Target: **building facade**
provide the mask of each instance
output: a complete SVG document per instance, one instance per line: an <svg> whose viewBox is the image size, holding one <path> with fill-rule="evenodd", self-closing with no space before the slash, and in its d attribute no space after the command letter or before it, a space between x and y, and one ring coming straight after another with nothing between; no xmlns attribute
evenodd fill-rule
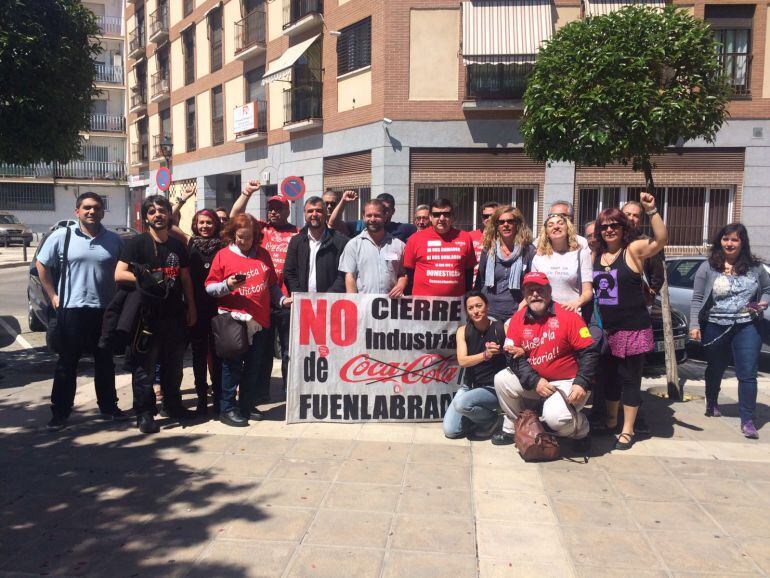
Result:
<svg viewBox="0 0 770 578"><path fill-rule="evenodd" d="M614 9L623 3L586 0L220 0L132 0L128 5L130 183L133 204L154 190L154 174L168 155L173 174L172 197L188 185L196 186L198 207L229 206L246 181L259 178L266 194L251 198L249 210L263 216L266 202L287 175L304 177L308 196L329 189L357 188L362 200L386 191L397 199L396 220L409 220L415 206L442 195L453 200L460 227L477 227L481 205L488 199L514 203L535 229L551 202L562 199L573 201L581 225L603 208L637 197L644 178L623 167L585 168L565 163L535 164L524 154L519 130L526 79L541 43L569 21ZM749 226L755 251L770 258L770 85L767 5L696 1L681 4L698 17L708 19L722 45L720 56L734 89L729 118L714 143L688 142L657 159L656 181L671 235L672 252L697 252L720 225L739 219ZM190 202L182 226L195 208ZM361 207L350 207L351 218Z"/></svg>
<svg viewBox="0 0 770 578"><path fill-rule="evenodd" d="M123 0L94 0L82 3L95 14L102 33L100 40L103 49L96 62L96 86L102 92L93 100L89 132L82 133L82 159L63 164L54 163L23 166L0 163L0 210L10 211L34 230L42 233L58 221L74 218L75 199L81 192L92 191L102 196L105 202L105 225L126 226L128 218L127 157L125 60L124 56L125 32L123 16L125 8Z"/></svg>

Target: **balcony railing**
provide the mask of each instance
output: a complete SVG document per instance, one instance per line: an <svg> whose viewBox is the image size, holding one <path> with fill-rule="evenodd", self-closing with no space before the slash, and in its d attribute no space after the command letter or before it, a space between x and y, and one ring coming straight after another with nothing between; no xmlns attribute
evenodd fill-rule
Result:
<svg viewBox="0 0 770 578"><path fill-rule="evenodd" d="M722 67L723 73L728 83L732 88L734 97L747 97L751 95L751 79L752 55L745 53L722 53L718 55Z"/></svg>
<svg viewBox="0 0 770 578"><path fill-rule="evenodd" d="M91 114L90 119L90 131L109 132L114 132L123 133L126 129L126 121L125 116L121 115L95 114Z"/></svg>
<svg viewBox="0 0 770 578"><path fill-rule="evenodd" d="M164 133L158 134L153 136L153 146L152 150L153 158L159 159L164 158L162 145L172 143L172 136L169 131L169 133Z"/></svg>
<svg viewBox="0 0 770 578"><path fill-rule="evenodd" d="M126 180L126 166L124 161L99 161L75 160L68 163L42 163L34 165L22 165L0 164L0 177L21 177L59 179L116 180Z"/></svg>
<svg viewBox="0 0 770 578"><path fill-rule="evenodd" d="M466 94L469 99L518 100L522 98L527 86L527 80L534 67L535 55L523 55L516 58L517 62L506 64L471 64L467 66L466 83L467 89Z"/></svg>
<svg viewBox="0 0 770 578"><path fill-rule="evenodd" d="M96 82L112 84L123 84L124 72L123 66L117 66L100 63L96 63Z"/></svg>
<svg viewBox="0 0 770 578"><path fill-rule="evenodd" d="M323 0L284 0L283 11L283 28L287 28L311 13L323 13Z"/></svg>
<svg viewBox="0 0 770 578"><path fill-rule="evenodd" d="M103 35L122 36L123 19L120 17L99 16L95 19L101 30Z"/></svg>
<svg viewBox="0 0 770 578"><path fill-rule="evenodd" d="M284 125L290 124L307 120L322 118L322 82L308 82L284 90Z"/></svg>
<svg viewBox="0 0 770 578"><path fill-rule="evenodd" d="M132 144L132 150L131 163L135 165L140 164L146 164L149 160L149 146L147 141L140 141Z"/></svg>
<svg viewBox="0 0 770 578"><path fill-rule="evenodd" d="M145 106L147 105L146 91L142 89L137 91L132 91L130 95L130 108L131 110Z"/></svg>
<svg viewBox="0 0 770 578"><path fill-rule="evenodd" d="M149 37L151 41L159 40L168 36L169 26L168 8L167 4L162 4L154 12L150 14L150 18Z"/></svg>
<svg viewBox="0 0 770 578"><path fill-rule="evenodd" d="M129 55L132 56L137 55L144 52L145 44L144 26L136 26L129 34Z"/></svg>
<svg viewBox="0 0 770 578"><path fill-rule="evenodd" d="M264 45L266 40L265 31L265 13L263 8L257 8L251 12L243 19L235 23L235 53L237 54L253 46Z"/></svg>
<svg viewBox="0 0 770 578"><path fill-rule="evenodd" d="M160 71L152 75L151 79L152 91L152 97L155 98L169 93L170 88L169 85L169 77L167 71Z"/></svg>

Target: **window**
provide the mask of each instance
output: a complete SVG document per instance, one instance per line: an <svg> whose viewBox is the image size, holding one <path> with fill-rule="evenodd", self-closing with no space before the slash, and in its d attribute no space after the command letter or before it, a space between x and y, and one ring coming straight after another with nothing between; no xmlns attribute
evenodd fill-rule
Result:
<svg viewBox="0 0 770 578"><path fill-rule="evenodd" d="M222 12L221 8L216 8L209 13L208 21L208 25L210 48L210 71L213 72L222 68L223 53L222 46Z"/></svg>
<svg viewBox="0 0 770 578"><path fill-rule="evenodd" d="M81 153L83 156L83 160L97 162L109 162L109 149L107 146L91 145L83 145L81 148Z"/></svg>
<svg viewBox="0 0 770 578"><path fill-rule="evenodd" d="M171 118L170 109L169 107L159 110L160 130L160 135L172 137L172 133Z"/></svg>
<svg viewBox="0 0 770 578"><path fill-rule="evenodd" d="M182 44L184 60L184 84L189 85L195 81L195 27L192 26L182 33Z"/></svg>
<svg viewBox="0 0 770 578"><path fill-rule="evenodd" d="M466 230L478 228L480 221L481 205L492 200L501 203L509 203L521 211L527 224L534 230L537 211L537 198L538 186L526 184L518 185L502 185L490 186L467 184L458 185L415 185L415 206L422 204L429 204L437 198L447 198L452 202L455 227Z"/></svg>
<svg viewBox="0 0 770 578"><path fill-rule="evenodd" d="M212 145L218 145L224 143L224 124L223 103L222 86L220 85L213 88L211 92L212 136Z"/></svg>
<svg viewBox="0 0 770 578"><path fill-rule="evenodd" d="M0 183L0 209L5 210L26 210L55 211L54 189L54 185L44 184L20 183Z"/></svg>
<svg viewBox="0 0 770 578"><path fill-rule="evenodd" d="M534 67L535 55L524 55L513 57L514 62L508 63L479 63L467 65L466 84L466 93L468 98L497 99L503 99L514 100L522 98L527 86L528 78Z"/></svg>
<svg viewBox="0 0 770 578"><path fill-rule="evenodd" d="M195 96L186 100L185 107L186 140L186 151L189 152L195 150L197 145L196 138L196 123L195 100Z"/></svg>
<svg viewBox="0 0 770 578"><path fill-rule="evenodd" d="M696 272L703 261L699 259L678 259L667 263L668 282L670 287L687 288L692 289L694 285L694 280Z"/></svg>
<svg viewBox="0 0 770 578"><path fill-rule="evenodd" d="M732 87L734 96L750 96L751 92L750 82L752 58L752 27L755 8L754 4L740 4L722 5L714 4L705 6L705 18L712 28L717 45L717 51L719 59L728 82Z"/></svg>
<svg viewBox="0 0 770 578"><path fill-rule="evenodd" d="M668 227L668 246L701 246L707 244L720 228L731 221L733 186L694 186L692 187L657 187L657 205ZM643 187L633 186L580 186L578 197L578 224L581 230L585 223L595 219L600 211L612 206L620 208L628 200L636 200ZM643 234L652 235L646 217L642 230Z"/></svg>
<svg viewBox="0 0 770 578"><path fill-rule="evenodd" d="M106 195L99 195L102 200L102 205L105 212L109 212L110 210L110 205L109 200L110 202L110 197Z"/></svg>
<svg viewBox="0 0 770 578"><path fill-rule="evenodd" d="M195 1L193 0L183 0L183 16L187 16L193 12Z"/></svg>
<svg viewBox="0 0 770 578"><path fill-rule="evenodd" d="M337 41L337 48L338 76L343 75L352 71L372 65L371 64L371 18L367 18L341 30L341 35Z"/></svg>
<svg viewBox="0 0 770 578"><path fill-rule="evenodd" d="M97 114L106 115L108 111L108 105L107 100L92 100L91 105L91 110L92 114Z"/></svg>
<svg viewBox="0 0 770 578"><path fill-rule="evenodd" d="M260 67L246 72L245 77L246 87L245 102L251 102L261 100L265 100L265 89L261 82L264 75L264 67Z"/></svg>

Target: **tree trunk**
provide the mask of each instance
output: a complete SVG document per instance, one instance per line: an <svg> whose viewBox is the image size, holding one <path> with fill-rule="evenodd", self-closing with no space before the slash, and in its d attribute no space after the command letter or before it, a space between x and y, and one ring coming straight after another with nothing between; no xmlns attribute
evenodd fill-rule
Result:
<svg viewBox="0 0 770 578"><path fill-rule="evenodd" d="M665 360L667 387L669 398L681 400L683 393L680 389L679 384L672 323L666 267L664 265L664 283L661 289L661 311L663 324ZM646 187L647 192L656 197L651 163L648 159L643 159L642 163L642 167L644 171ZM657 209L662 212L662 206Z"/></svg>

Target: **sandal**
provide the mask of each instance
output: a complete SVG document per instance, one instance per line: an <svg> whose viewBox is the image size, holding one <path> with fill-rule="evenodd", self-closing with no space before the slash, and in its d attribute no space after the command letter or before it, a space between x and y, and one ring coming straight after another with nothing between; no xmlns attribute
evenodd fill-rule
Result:
<svg viewBox="0 0 770 578"><path fill-rule="evenodd" d="M631 448L634 444L635 440L635 435L627 433L621 433L616 440L615 444L614 449L621 450L627 450ZM627 441L623 441L623 437L627 439Z"/></svg>

